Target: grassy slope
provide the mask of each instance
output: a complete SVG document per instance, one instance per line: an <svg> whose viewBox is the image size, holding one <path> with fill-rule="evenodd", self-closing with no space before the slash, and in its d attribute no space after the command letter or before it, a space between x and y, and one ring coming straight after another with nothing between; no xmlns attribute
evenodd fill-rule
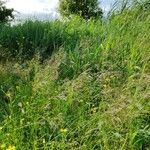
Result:
<svg viewBox="0 0 150 150"><path fill-rule="evenodd" d="M131 11L127 10L120 14L112 15L110 19L106 22L92 21L86 22L76 17L71 21L63 23L59 21L48 23L35 22L30 22L14 27L5 26L0 34L1 47L6 53L1 58L11 57L20 58L25 62L22 64L14 63L14 66L8 62L0 65L0 74L1 72L0 84L0 144L13 145L19 150L36 149L71 149L92 150L90 149L105 150L127 150L132 149L136 150L149 149L150 134L149 93L150 72L149 63L150 34L149 29L150 16L148 11L143 12L137 8ZM41 60L52 54L51 58L41 64ZM36 53L35 59L25 60Z"/></svg>

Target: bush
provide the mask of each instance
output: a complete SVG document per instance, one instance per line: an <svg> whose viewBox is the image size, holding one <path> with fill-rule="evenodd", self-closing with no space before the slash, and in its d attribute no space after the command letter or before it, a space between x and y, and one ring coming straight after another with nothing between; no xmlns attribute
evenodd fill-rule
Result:
<svg viewBox="0 0 150 150"><path fill-rule="evenodd" d="M66 16L68 17L73 14L78 15L83 18L87 20L91 18L99 19L102 18L103 14L102 10L99 6L98 0L91 0L93 1L89 0L79 0L81 1L75 0L60 0L59 7L59 11L62 16Z"/></svg>
<svg viewBox="0 0 150 150"><path fill-rule="evenodd" d="M7 7L3 5L6 4L2 1L0 1L0 23L6 23L12 19L14 19L14 17L13 13L14 9L10 9L6 8Z"/></svg>

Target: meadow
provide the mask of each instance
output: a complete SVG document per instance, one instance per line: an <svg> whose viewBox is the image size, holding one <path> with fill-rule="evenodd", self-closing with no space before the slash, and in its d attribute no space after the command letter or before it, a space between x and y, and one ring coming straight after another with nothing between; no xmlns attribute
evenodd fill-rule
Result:
<svg viewBox="0 0 150 150"><path fill-rule="evenodd" d="M71 20L57 20L48 22L34 21L30 20L13 26L9 25L0 24L0 150L49 150L122 150L150 150L150 49L150 12L149 5L137 5L118 11L112 11L106 20L90 20L86 21L77 16L73 16Z"/></svg>

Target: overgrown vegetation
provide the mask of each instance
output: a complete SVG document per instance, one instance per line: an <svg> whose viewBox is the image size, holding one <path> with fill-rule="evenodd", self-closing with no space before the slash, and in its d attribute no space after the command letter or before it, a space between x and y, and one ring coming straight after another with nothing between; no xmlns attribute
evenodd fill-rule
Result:
<svg viewBox="0 0 150 150"><path fill-rule="evenodd" d="M137 4L129 8L124 8L120 11L111 12L109 19L104 21L96 20L89 20L88 22L75 16L72 20L66 21L42 22L35 22L29 21L25 23L12 26L6 25L1 26L0 39L1 64L0 67L0 149L15 149L19 150L38 149L47 149L54 150L58 149L65 150L69 149L74 150L149 150L150 148L150 97L149 93L150 89L150 62L150 31L150 16L149 9L145 9L148 5Z"/></svg>

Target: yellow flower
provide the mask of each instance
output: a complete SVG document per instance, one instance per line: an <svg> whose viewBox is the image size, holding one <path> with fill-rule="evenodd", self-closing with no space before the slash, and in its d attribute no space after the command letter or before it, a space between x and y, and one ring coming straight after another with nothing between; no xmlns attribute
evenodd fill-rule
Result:
<svg viewBox="0 0 150 150"><path fill-rule="evenodd" d="M0 147L0 149L4 149L6 146L6 144L1 144Z"/></svg>
<svg viewBox="0 0 150 150"><path fill-rule="evenodd" d="M16 150L15 146L11 145L9 145L9 147L5 150Z"/></svg>
<svg viewBox="0 0 150 150"><path fill-rule="evenodd" d="M92 108L91 111L92 113L96 113L98 108L96 107Z"/></svg>
<svg viewBox="0 0 150 150"><path fill-rule="evenodd" d="M60 129L60 132L63 133L67 133L68 131L68 129L64 128L66 129Z"/></svg>

